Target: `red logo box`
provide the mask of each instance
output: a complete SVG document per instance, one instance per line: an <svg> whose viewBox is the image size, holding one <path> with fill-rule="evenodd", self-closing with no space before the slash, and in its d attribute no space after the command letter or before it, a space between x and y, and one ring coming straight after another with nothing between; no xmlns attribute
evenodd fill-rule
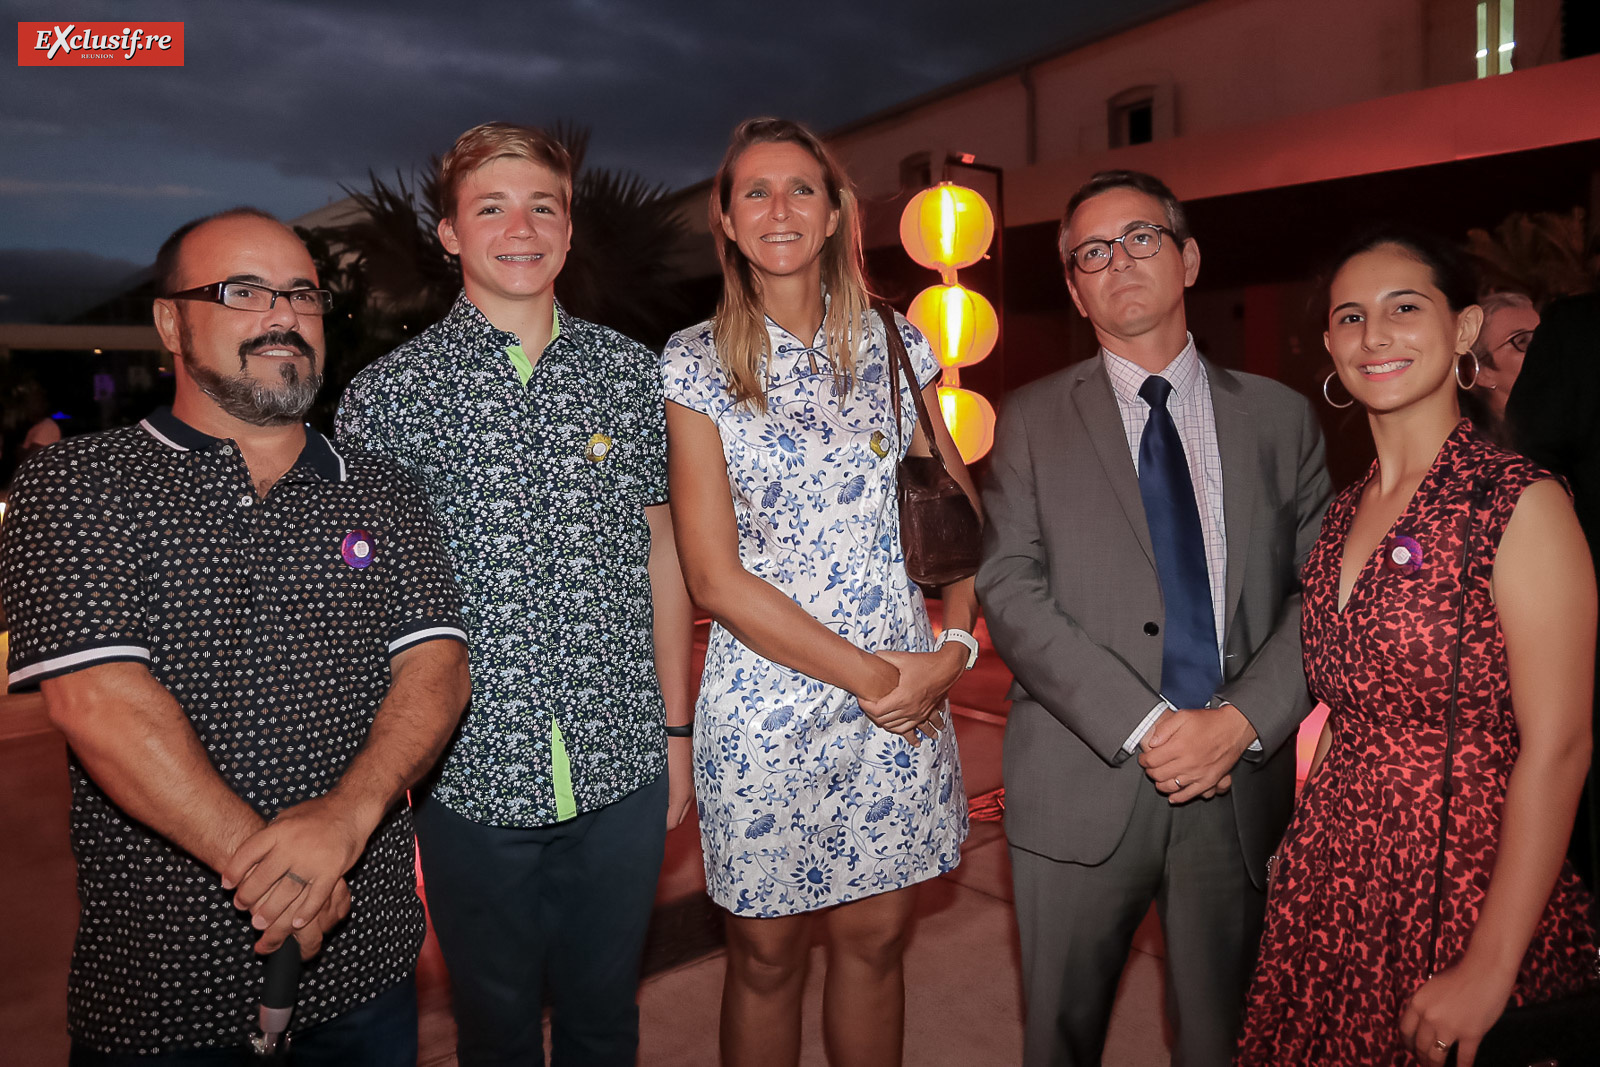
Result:
<svg viewBox="0 0 1600 1067"><path fill-rule="evenodd" d="M117 22L68 23L18 22L18 66L122 67L135 66L184 66L184 22Z"/></svg>

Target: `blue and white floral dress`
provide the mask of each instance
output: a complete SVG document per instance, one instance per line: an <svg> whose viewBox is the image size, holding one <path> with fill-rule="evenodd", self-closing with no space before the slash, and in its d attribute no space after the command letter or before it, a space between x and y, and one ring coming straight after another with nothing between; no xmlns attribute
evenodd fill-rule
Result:
<svg viewBox="0 0 1600 1067"><path fill-rule="evenodd" d="M697 704L694 744L695 775L708 893L735 915L765 917L787 915L871 896L939 875L956 867L968 827L967 808L950 717L937 739L915 746L873 724L850 693L763 658L714 624ZM662 359L666 398L710 417L720 433L738 526L740 560L746 569L780 589L820 622L864 650L930 651L934 642L922 592L907 578L900 541L895 469L915 424L909 383L902 380L898 450L883 328L875 314L852 389L841 399L820 331L809 346L768 319L767 412L735 403L715 352L710 321L680 332L669 341ZM921 332L895 316L921 383L937 375L938 366Z"/></svg>

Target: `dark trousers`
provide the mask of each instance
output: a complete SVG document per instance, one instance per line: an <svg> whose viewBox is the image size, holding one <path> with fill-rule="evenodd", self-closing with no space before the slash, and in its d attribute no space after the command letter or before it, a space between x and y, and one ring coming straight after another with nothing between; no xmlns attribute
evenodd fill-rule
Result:
<svg viewBox="0 0 1600 1067"><path fill-rule="evenodd" d="M638 1042L637 991L642 953L664 851L668 786L666 774L615 803L558 824L530 829L484 826L461 816L430 799L414 810L429 911L450 975L461 1065L543 1065L542 1006L547 996L551 1007L554 1063L559 1067L634 1067Z"/></svg>
<svg viewBox="0 0 1600 1067"><path fill-rule="evenodd" d="M1136 930L1155 901L1166 941L1167 1012L1175 1031L1174 1067L1228 1067L1231 1063L1264 918L1265 896L1251 884L1238 843L1230 795L1173 807L1152 786L1141 789L1125 836L1108 860L1096 865L1062 862L1012 846L1016 917L1020 931L1025 1001L1025 1067L1099 1067L1118 983Z"/></svg>
<svg viewBox="0 0 1600 1067"><path fill-rule="evenodd" d="M336 1018L301 1031L291 1028L289 1064L293 1067L415 1067L418 1057L418 1017L415 978L409 977L395 987ZM68 1067L249 1067L263 1062L242 1046L187 1049L147 1055L134 1055L98 1052L73 1041Z"/></svg>

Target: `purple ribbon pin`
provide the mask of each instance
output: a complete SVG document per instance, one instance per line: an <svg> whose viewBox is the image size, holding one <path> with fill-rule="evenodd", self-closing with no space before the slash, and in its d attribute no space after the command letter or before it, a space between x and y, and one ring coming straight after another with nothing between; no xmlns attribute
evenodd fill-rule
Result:
<svg viewBox="0 0 1600 1067"><path fill-rule="evenodd" d="M1396 535L1387 541L1383 550L1383 566L1389 573L1403 576L1413 574L1424 568L1423 549L1416 540L1408 536Z"/></svg>
<svg viewBox="0 0 1600 1067"><path fill-rule="evenodd" d="M354 569L363 569L370 565L374 557L374 546L372 536L366 530L354 529L345 534L341 547L341 554L345 563Z"/></svg>

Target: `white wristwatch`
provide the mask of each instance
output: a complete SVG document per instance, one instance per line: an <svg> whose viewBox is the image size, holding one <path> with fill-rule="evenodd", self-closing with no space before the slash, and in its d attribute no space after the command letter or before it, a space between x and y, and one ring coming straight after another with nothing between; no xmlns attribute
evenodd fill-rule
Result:
<svg viewBox="0 0 1600 1067"><path fill-rule="evenodd" d="M970 632L955 628L947 628L941 632L936 645L936 650L941 649L948 643L953 641L962 645L968 649L968 655L964 666L964 670L971 670L977 661L979 653L979 645L977 640Z"/></svg>

